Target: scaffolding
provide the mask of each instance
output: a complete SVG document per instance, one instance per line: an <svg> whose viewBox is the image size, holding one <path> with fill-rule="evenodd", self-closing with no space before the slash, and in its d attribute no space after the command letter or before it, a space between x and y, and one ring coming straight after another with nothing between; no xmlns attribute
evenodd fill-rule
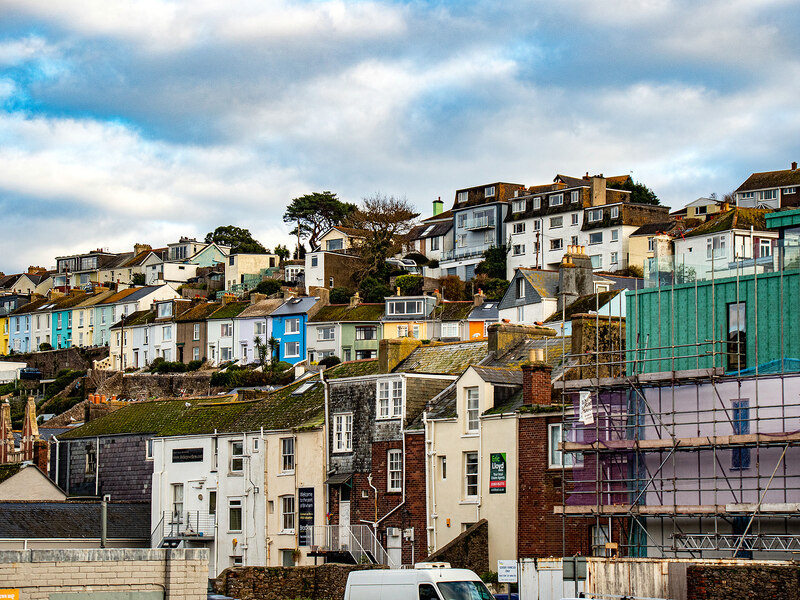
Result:
<svg viewBox="0 0 800 600"><path fill-rule="evenodd" d="M565 471L561 505L554 510L562 515L563 549L567 555L566 519L593 519L593 545L602 549L604 539L623 556L661 556L713 558L791 557L800 551L800 363L786 353L786 331L794 331L800 299L793 291L800 278L798 240L782 240L770 255L757 257L755 250L718 268L712 255L710 264L694 269L681 258L648 265L647 289L627 292L627 315L602 315L598 294L594 345L565 355L565 363L577 365L556 386L562 394L563 441L557 447L573 457ZM644 292L657 307L657 314L644 329L640 311ZM710 302L711 323L702 323L699 296ZM720 327L718 303L724 303L727 320ZM760 293L759 278L773 278ZM759 338L759 326L766 330L768 338ZM785 296L790 277L793 294Z"/></svg>

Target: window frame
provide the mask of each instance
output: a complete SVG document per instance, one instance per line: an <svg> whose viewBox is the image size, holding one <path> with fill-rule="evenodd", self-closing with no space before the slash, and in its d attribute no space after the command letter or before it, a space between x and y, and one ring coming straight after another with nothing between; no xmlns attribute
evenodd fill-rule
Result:
<svg viewBox="0 0 800 600"><path fill-rule="evenodd" d="M512 230L512 234L524 234L526 230L526 225L524 221L520 222L513 223Z"/></svg>
<svg viewBox="0 0 800 600"><path fill-rule="evenodd" d="M331 416L334 425L332 433L333 438L332 449L332 453L345 453L353 451L353 437L352 433L353 429L353 412L346 413L337 413Z"/></svg>
<svg viewBox="0 0 800 600"><path fill-rule="evenodd" d="M478 456L478 452L464 452L463 456L464 466L464 481L463 496L465 500L475 500L479 497L480 485L480 466ZM470 492L474 489L474 494Z"/></svg>
<svg viewBox="0 0 800 600"><path fill-rule="evenodd" d="M403 414L404 394L403 378L380 379L376 383L376 418L382 420L402 418Z"/></svg>
<svg viewBox="0 0 800 600"><path fill-rule="evenodd" d="M296 505L295 496L293 495L283 495L279 497L281 525L280 534L294 534L296 531Z"/></svg>
<svg viewBox="0 0 800 600"><path fill-rule="evenodd" d="M300 333L300 318L298 317L296 318L287 318L285 321L285 325L284 334L296 334Z"/></svg>
<svg viewBox="0 0 800 600"><path fill-rule="evenodd" d="M556 216L550 217L549 224L549 229L563 228L563 215Z"/></svg>
<svg viewBox="0 0 800 600"><path fill-rule="evenodd" d="M587 222L590 223L599 222L603 220L603 209L591 209L587 211Z"/></svg>
<svg viewBox="0 0 800 600"><path fill-rule="evenodd" d="M293 437L287 437L281 438L281 473L284 474L295 473L296 457L295 438Z"/></svg>
<svg viewBox="0 0 800 600"><path fill-rule="evenodd" d="M300 341L288 341L284 343L284 357L289 358L296 358L300 356ZM293 344L296 349L290 354L290 348Z"/></svg>
<svg viewBox="0 0 800 600"><path fill-rule="evenodd" d="M474 434L480 432L480 392L478 386L464 387L465 417L465 432L468 434Z"/></svg>
<svg viewBox="0 0 800 600"><path fill-rule="evenodd" d="M229 473L244 473L244 439L239 439L237 440L231 440L229 444Z"/></svg>
<svg viewBox="0 0 800 600"><path fill-rule="evenodd" d="M244 514L243 513L243 503L242 498L228 498L228 533L238 533L243 531ZM234 528L234 514L238 514L238 528Z"/></svg>
<svg viewBox="0 0 800 600"><path fill-rule="evenodd" d="M492 186L486 186L484 189L484 197L487 198L494 197L496 194L496 190L494 185L490 185Z"/></svg>
<svg viewBox="0 0 800 600"><path fill-rule="evenodd" d="M403 461L402 450L398 449L391 449L387 451L387 492L402 492L402 487Z"/></svg>
<svg viewBox="0 0 800 600"><path fill-rule="evenodd" d="M317 341L335 341L335 325L326 325L317 327Z"/></svg>
<svg viewBox="0 0 800 600"><path fill-rule="evenodd" d="M573 453L567 453L558 449L557 444L566 440L566 434L564 431L563 423L548 423L548 457L548 469L571 469L574 465L575 459ZM553 443L556 438L557 435L558 437L555 447ZM556 429L558 433L555 433Z"/></svg>
<svg viewBox="0 0 800 600"><path fill-rule="evenodd" d="M560 193L551 195L548 199L548 204L550 207L559 206L563 205L564 197L563 193Z"/></svg>

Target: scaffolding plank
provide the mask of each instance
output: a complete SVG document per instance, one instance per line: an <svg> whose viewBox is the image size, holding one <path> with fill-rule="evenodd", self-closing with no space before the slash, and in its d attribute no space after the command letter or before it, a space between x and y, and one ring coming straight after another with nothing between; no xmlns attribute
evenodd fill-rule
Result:
<svg viewBox="0 0 800 600"><path fill-rule="evenodd" d="M707 436L684 438L663 438L647 440L613 440L589 443L563 442L558 445L566 452L612 451L625 450L634 451L639 450L643 451L668 449L678 444L679 449L688 449L709 448L713 446L782 445L788 442L800 442L800 433L796 432L786 433L781 432L777 433L761 433L734 435Z"/></svg>
<svg viewBox="0 0 800 600"><path fill-rule="evenodd" d="M631 383L644 385L686 380L690 381L699 379L706 380L724 375L724 370L720 368L706 368L702 369L692 369L673 371L663 371L640 374L636 376L590 378L553 382L553 388L568 391L584 390L599 387L603 388L624 387L630 386ZM577 366L584 368L592 368L591 363Z"/></svg>
<svg viewBox="0 0 800 600"><path fill-rule="evenodd" d="M604 505L554 506L554 514L597 516L624 516L632 514L648 516L695 515L716 515L747 514L755 512L756 503L742 503L740 504L710 505L646 505L612 504ZM796 515L800 508L800 503L774 503L770 504L762 504L759 513Z"/></svg>

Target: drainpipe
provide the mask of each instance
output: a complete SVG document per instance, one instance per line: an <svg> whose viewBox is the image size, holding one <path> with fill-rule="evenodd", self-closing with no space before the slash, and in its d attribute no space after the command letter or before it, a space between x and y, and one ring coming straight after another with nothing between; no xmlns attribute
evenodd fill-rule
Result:
<svg viewBox="0 0 800 600"><path fill-rule="evenodd" d="M101 502L101 535L100 548L106 548L107 536L107 503L110 498L110 495L104 495Z"/></svg>

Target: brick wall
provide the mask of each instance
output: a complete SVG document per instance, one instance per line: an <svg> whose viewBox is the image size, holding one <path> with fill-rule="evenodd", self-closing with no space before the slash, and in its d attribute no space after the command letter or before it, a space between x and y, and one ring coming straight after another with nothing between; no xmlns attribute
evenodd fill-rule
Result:
<svg viewBox="0 0 800 600"><path fill-rule="evenodd" d="M548 469L548 424L561 422L561 412L551 415L522 415L519 420L518 475L519 492L518 501L518 558L539 558L553 556L570 556L578 553L584 556L591 555L591 519L579 518L567 519L565 532L561 515L554 514L554 506L563 504L562 488L566 483L563 469ZM562 539L566 534L566 552L563 551Z"/></svg>
<svg viewBox="0 0 800 600"><path fill-rule="evenodd" d="M208 574L208 549L109 549L103 550L44 550L0 551L0 580L4 588L21 589L20 597L26 600L49 600L54 593L129 593L143 600L154 600L167 597L171 600L205 600Z"/></svg>
<svg viewBox="0 0 800 600"><path fill-rule="evenodd" d="M690 565L687 569L687 600L726 600L734 598L768 598L772 600L800 600L800 571L797 566L779 565L774 566L760 565L723 566L707 565Z"/></svg>
<svg viewBox="0 0 800 600"><path fill-rule="evenodd" d="M379 568L374 566L363 565L322 564L324 565L301 567L243 567L229 568L222 572L214 582L215 592L243 600L292 600L302 598L318 600L341 600L344 596L347 578L351 571Z"/></svg>

